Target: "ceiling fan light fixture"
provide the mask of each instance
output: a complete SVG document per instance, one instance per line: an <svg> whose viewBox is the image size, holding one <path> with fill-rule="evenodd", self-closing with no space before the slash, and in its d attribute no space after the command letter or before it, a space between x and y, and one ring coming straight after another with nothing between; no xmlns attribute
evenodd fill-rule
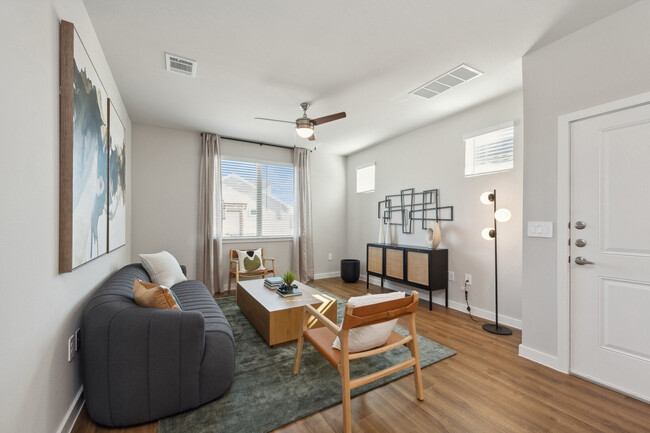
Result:
<svg viewBox="0 0 650 433"><path fill-rule="evenodd" d="M313 125L309 124L298 124L296 127L296 132L299 136L303 138L307 138L311 137L314 133L314 129Z"/></svg>

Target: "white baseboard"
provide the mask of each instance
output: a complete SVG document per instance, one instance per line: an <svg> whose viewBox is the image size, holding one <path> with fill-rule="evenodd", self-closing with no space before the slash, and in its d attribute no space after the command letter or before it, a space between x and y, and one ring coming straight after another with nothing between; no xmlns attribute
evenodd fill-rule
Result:
<svg viewBox="0 0 650 433"><path fill-rule="evenodd" d="M85 399L83 395L83 385L82 385L76 395L67 412L58 429L57 428L57 433L70 433L82 409L85 402Z"/></svg>
<svg viewBox="0 0 650 433"><path fill-rule="evenodd" d="M501 315L499 317L499 323L511 327L521 330L522 326L522 320L507 316ZM472 312L473 316L479 317L487 320L494 321L495 317L494 312L473 307L472 308ZM466 304L457 301L449 300L449 307L465 314L469 314L466 309ZM394 290L404 290L409 286L398 285L386 279L383 287ZM434 292L432 298L433 303L443 306L445 305L444 296ZM370 284L380 285L381 282L379 277L370 276ZM428 291L421 290L417 290L427 297L423 296L420 298L428 301ZM366 275L362 275L360 279L366 282ZM444 293L440 291L439 293Z"/></svg>
<svg viewBox="0 0 650 433"><path fill-rule="evenodd" d="M557 370L563 373L568 373L568 371L565 371L559 367L560 365L559 359L555 356L544 353L539 351L520 344L519 347L519 356L527 359L550 368Z"/></svg>
<svg viewBox="0 0 650 433"><path fill-rule="evenodd" d="M334 272L323 273L315 274L314 276L314 280L329 278L338 277L340 276L340 271L336 271Z"/></svg>

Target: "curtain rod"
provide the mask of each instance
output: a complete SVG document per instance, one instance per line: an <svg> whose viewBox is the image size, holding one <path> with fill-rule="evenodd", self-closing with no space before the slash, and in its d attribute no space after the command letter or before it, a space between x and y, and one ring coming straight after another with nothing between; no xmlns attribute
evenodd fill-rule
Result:
<svg viewBox="0 0 650 433"><path fill-rule="evenodd" d="M291 147L273 144L256 141L225 136L220 136L221 139L226 139L236 141L244 142L252 144L256 144L262 146L268 146L286 149L291 149L297 147L295 146ZM305 149L311 152L313 150L309 149ZM204 136L204 132L199 135Z"/></svg>

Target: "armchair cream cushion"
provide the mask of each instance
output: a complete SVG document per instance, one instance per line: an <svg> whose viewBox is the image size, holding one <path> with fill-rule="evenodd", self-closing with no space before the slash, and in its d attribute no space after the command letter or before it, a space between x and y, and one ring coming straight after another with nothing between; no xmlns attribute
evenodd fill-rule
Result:
<svg viewBox="0 0 650 433"><path fill-rule="evenodd" d="M380 346L385 343L397 322L397 318L386 322L350 329L348 336L348 350L350 353L364 351ZM404 298L405 293L398 291L389 293L375 294L371 294L355 297L351 297L347 302L354 307L358 307ZM333 348L341 350L339 337L337 337L332 345Z"/></svg>

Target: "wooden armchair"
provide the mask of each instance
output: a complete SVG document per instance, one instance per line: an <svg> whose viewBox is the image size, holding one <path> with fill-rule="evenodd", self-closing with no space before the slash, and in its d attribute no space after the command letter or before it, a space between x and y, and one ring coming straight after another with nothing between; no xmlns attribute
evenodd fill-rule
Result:
<svg viewBox="0 0 650 433"><path fill-rule="evenodd" d="M356 308L349 304L347 305L342 326L338 326L309 304L303 308L302 332L298 339L293 371L293 375L298 374L304 339L308 340L339 372L341 376L342 388L343 424L345 433L351 433L351 390L409 367L414 367L414 373L416 396L418 400L423 400L423 389L415 322L415 316L418 306L418 292L412 291L411 295L402 299L388 301ZM408 325L409 335L404 337L393 331L386 342L381 346L361 352L349 353L348 348L348 334L350 329L391 320L408 315ZM350 361L382 353L398 348L403 345L407 346L411 353L411 358L380 371L350 380ZM310 316L322 323L324 327L308 329L308 323L313 320ZM332 349L332 344L338 335L342 350Z"/></svg>
<svg viewBox="0 0 650 433"><path fill-rule="evenodd" d="M241 278L263 278L269 274L276 276L275 259L265 257L263 248L261 248L262 264L264 268L253 271L240 270L237 250L231 249L230 252L230 260L229 275L228 290L231 291L231 285L232 279L234 276L237 284ZM266 266L267 261L272 263L271 267Z"/></svg>

